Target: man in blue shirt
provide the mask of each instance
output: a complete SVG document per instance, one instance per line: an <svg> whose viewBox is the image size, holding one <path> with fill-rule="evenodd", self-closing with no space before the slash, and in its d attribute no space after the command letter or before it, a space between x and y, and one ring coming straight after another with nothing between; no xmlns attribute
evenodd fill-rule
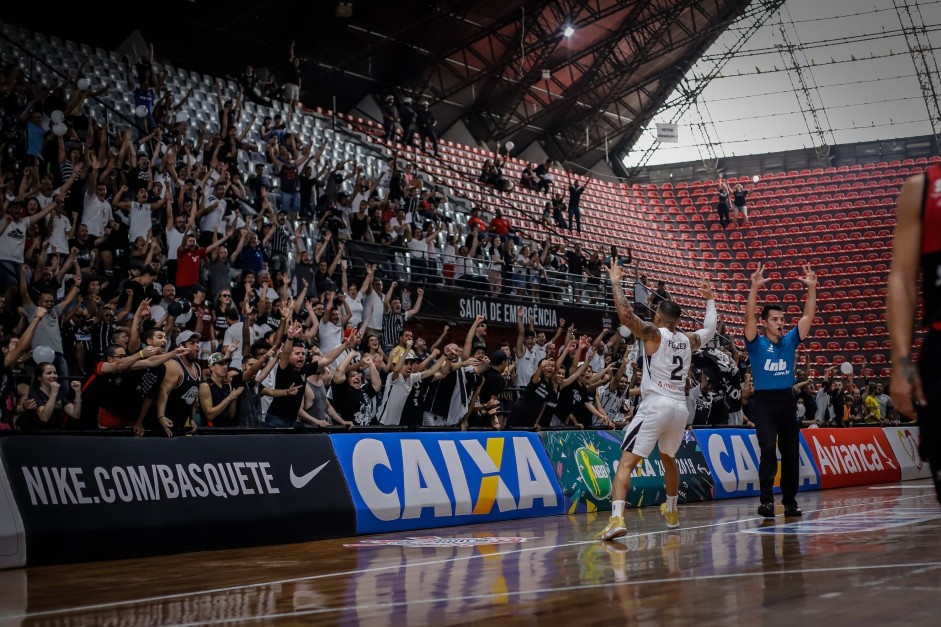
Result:
<svg viewBox="0 0 941 627"><path fill-rule="evenodd" d="M809 335L816 309L816 274L807 263L803 268L805 275L801 280L807 287L807 295L802 316L796 327L784 335L785 319L783 310L779 305L771 304L765 305L761 313L765 334L759 335L756 314L758 290L768 281L762 276L763 268L760 264L751 278L751 287L746 305L744 335L751 365L755 391L751 401L750 419L755 423L761 454L759 468L760 498L759 515L769 518L775 517L773 487L777 466L776 444L781 454L781 487L785 516L802 516L796 500L799 481L799 436L800 422L797 416L796 399L791 388L795 383L795 359L797 346Z"/></svg>

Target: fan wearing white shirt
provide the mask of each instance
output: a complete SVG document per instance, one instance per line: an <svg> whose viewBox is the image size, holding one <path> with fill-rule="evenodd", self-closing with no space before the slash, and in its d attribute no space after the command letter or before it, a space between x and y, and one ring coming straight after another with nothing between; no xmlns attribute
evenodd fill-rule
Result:
<svg viewBox="0 0 941 627"><path fill-rule="evenodd" d="M96 239L104 235L105 227L113 220L112 208L107 199L107 186L103 183L99 183L98 176L98 163L94 156L89 155L91 166L86 187L81 223L87 227L89 235ZM105 172L110 171L110 165Z"/></svg>
<svg viewBox="0 0 941 627"><path fill-rule="evenodd" d="M113 206L121 208L128 211L130 224L128 234L130 242L135 242L138 237L148 238L153 226L153 210L164 207L167 203L166 198L162 198L152 203L147 202L149 195L148 191L145 187L138 188L134 200L122 200L123 195L128 191L128 187L122 185L113 199Z"/></svg>
<svg viewBox="0 0 941 627"><path fill-rule="evenodd" d="M392 371L387 376L384 396L378 414L380 423L387 426L399 425L406 402L412 390L420 384L422 380L432 377L440 370L445 360L437 359L434 365L426 370L421 370L426 364L412 352L408 352L403 358L399 359ZM429 356L426 362L438 357L436 349L434 354ZM408 340L408 348L411 349L412 341Z"/></svg>
<svg viewBox="0 0 941 627"><path fill-rule="evenodd" d="M199 227L204 237L207 236L211 239L212 233L221 227L227 203L223 198L226 190L226 184L222 182L217 182L214 187L212 192L208 191L205 196L205 206L200 208L198 215L200 218L199 223Z"/></svg>
<svg viewBox="0 0 941 627"><path fill-rule="evenodd" d="M331 291L326 293L324 314L319 327L320 348L322 353L328 353L332 351L342 343L344 330L351 317L350 309L342 293L337 295ZM342 317L338 308L339 304L343 306L344 312Z"/></svg>

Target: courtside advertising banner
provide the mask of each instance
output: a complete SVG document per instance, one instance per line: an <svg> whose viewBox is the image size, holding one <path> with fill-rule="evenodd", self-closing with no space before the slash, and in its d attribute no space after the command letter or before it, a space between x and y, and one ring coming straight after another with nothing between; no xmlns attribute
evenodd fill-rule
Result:
<svg viewBox="0 0 941 627"><path fill-rule="evenodd" d="M536 434L505 432L498 434L438 433L339 434L330 436L357 510L357 533L371 533L419 529L500 520L562 514L563 501L561 491L544 448Z"/></svg>
<svg viewBox="0 0 941 627"><path fill-rule="evenodd" d="M0 463L0 569L22 567L26 565L26 542L24 528L4 464ZM0 458L2 458L2 451L0 451Z"/></svg>
<svg viewBox="0 0 941 627"><path fill-rule="evenodd" d="M611 509L614 476L621 456L622 431L573 430L569 431L547 431L540 434L563 491L565 511L569 514ZM692 433L687 431L676 458L680 473L679 498L683 503L712 500L713 481L701 450ZM657 505L665 501L664 470L658 447L655 447L649 458L641 462L632 473L630 490L625 499L630 508Z"/></svg>
<svg viewBox="0 0 941 627"><path fill-rule="evenodd" d="M29 564L122 558L144 555L289 542L352 535L355 531L355 510L327 435L288 434L282 435L200 436L165 438L83 437L69 436L15 436L0 440L7 473L25 525Z"/></svg>
<svg viewBox="0 0 941 627"><path fill-rule="evenodd" d="M903 426L901 427L888 427L883 430L888 441L900 466L901 477L902 481L931 477L930 464L922 460L918 451L919 431L918 426Z"/></svg>
<svg viewBox="0 0 941 627"><path fill-rule="evenodd" d="M760 449L756 433L753 429L696 429L695 434L705 454L706 460L715 479L715 498L720 499L760 495L759 473ZM801 439L799 451L799 491L817 490L821 489L820 474L806 443ZM780 453L777 454L779 462L774 484L774 493L780 493Z"/></svg>
<svg viewBox="0 0 941 627"><path fill-rule="evenodd" d="M820 474L822 489L826 489L858 485L866 485L899 481L901 476L899 463L883 429L858 427L856 428L837 428L805 429L801 433L813 455Z"/></svg>

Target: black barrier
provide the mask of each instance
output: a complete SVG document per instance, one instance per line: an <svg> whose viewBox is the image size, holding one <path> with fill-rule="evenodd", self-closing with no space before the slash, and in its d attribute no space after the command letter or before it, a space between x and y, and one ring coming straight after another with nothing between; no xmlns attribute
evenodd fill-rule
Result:
<svg viewBox="0 0 941 627"><path fill-rule="evenodd" d="M355 535L355 508L328 435L297 434L290 438L277 435L247 435L235 438L110 438L26 436L0 439L4 462L23 521L27 539L28 565L136 557L146 555L293 542Z"/></svg>

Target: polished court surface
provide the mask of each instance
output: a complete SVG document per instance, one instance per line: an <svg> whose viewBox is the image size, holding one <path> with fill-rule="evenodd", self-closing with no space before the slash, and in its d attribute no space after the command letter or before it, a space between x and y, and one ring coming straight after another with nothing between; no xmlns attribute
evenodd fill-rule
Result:
<svg viewBox="0 0 941 627"><path fill-rule="evenodd" d="M656 508L627 512L629 535L614 543L599 544L592 537L605 523L608 514L565 516L288 545L0 572L0 625L196 625L233 623L410 625L551 623L566 627L597 624L686 625L941 625L941 510L928 481L800 494L804 519L764 521L755 515L756 499L724 501L681 506L681 529L667 531ZM258 529L259 535L277 536L277 529Z"/></svg>

